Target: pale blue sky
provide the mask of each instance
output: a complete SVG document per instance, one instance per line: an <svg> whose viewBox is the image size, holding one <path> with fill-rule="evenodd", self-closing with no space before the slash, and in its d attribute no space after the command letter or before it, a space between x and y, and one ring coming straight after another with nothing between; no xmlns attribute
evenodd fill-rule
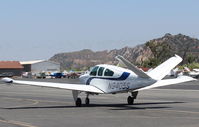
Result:
<svg viewBox="0 0 199 127"><path fill-rule="evenodd" d="M199 0L122 0L0 0L0 60L25 60L48 59L56 53L75 51L83 49L91 49L95 51L102 50L118 49L127 46L133 47L136 45L144 43L149 40L162 36L166 33L176 34L180 33L188 35L192 37L199 38Z"/></svg>

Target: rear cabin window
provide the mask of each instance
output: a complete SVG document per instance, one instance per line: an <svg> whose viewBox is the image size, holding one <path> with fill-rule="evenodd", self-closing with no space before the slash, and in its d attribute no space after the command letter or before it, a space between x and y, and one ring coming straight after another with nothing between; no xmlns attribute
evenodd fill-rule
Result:
<svg viewBox="0 0 199 127"><path fill-rule="evenodd" d="M98 76L102 76L103 75L104 67L100 67L98 71Z"/></svg>
<svg viewBox="0 0 199 127"><path fill-rule="evenodd" d="M98 68L100 67L97 66L95 67L94 67L90 73L90 75L95 76L96 76Z"/></svg>
<svg viewBox="0 0 199 127"><path fill-rule="evenodd" d="M104 75L105 76L113 76L114 72L108 69L106 69Z"/></svg>

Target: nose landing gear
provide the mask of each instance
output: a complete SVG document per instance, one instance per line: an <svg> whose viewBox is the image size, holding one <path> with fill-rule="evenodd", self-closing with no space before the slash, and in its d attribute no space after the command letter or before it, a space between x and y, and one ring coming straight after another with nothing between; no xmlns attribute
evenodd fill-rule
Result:
<svg viewBox="0 0 199 127"><path fill-rule="evenodd" d="M81 107L82 106L82 102L81 98L78 97L78 96L80 92L78 91L72 91L74 100L75 102L76 107ZM85 105L88 106L89 106L90 102L89 95L89 93L86 93Z"/></svg>
<svg viewBox="0 0 199 127"><path fill-rule="evenodd" d="M81 107L82 105L82 103L81 98L77 98L75 105L76 103L76 107Z"/></svg>
<svg viewBox="0 0 199 127"><path fill-rule="evenodd" d="M82 106L82 102L81 98L77 98L76 102L75 100L76 107L81 107ZM87 96L85 100L85 105L88 106L89 106L90 102L90 100Z"/></svg>

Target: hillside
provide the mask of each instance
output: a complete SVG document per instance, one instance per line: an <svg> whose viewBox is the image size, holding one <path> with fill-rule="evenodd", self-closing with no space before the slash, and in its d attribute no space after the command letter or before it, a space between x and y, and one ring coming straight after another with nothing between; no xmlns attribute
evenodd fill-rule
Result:
<svg viewBox="0 0 199 127"><path fill-rule="evenodd" d="M185 63L189 62L187 60L191 58L189 57L193 57L197 62L199 59L199 40L195 38L192 38L188 36L180 34L177 35L165 34L166 35L161 38L155 39L148 41L145 45L149 47L153 53L155 58L163 60L161 62L167 59L175 54L177 54L181 56L184 60L183 62Z"/></svg>
<svg viewBox="0 0 199 127"><path fill-rule="evenodd" d="M108 51L108 50L94 52L94 51L87 49L86 49L79 51L66 53L62 53L56 54L52 57L51 56L50 60L61 63L61 69L86 69L97 64L103 64L101 63L112 64L117 64L117 61L115 60L115 56L120 55L124 56L126 58L132 62L136 64L141 64L146 61L149 61L154 58L162 62L171 56L175 54L179 55L185 59L184 63L186 63L190 61L195 61L199 62L199 40L185 35L180 34L176 35L166 34L163 37L155 39L149 41L144 44L131 48L132 47L125 47L121 49L116 49Z"/></svg>
<svg viewBox="0 0 199 127"><path fill-rule="evenodd" d="M141 61L142 60L146 60L153 55L150 49L144 45L139 45L134 48L126 47L118 50L116 49L109 51L106 50L102 51L95 52L91 50L87 49L86 49L79 51L67 53L62 53L54 55L52 58L49 59L52 61L59 62L61 65L61 69L89 69L87 68L98 64L104 64L102 63L111 64L117 64L118 62L117 60L116 62L115 56L119 55L123 55L126 58L132 61L134 61L134 63L137 63Z"/></svg>

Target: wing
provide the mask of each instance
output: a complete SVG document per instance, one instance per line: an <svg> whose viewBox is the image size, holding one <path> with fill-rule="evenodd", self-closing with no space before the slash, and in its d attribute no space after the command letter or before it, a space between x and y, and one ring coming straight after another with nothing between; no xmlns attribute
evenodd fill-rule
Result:
<svg viewBox="0 0 199 127"><path fill-rule="evenodd" d="M94 86L90 85L79 84L75 84L59 83L43 82L26 81L19 80L15 80L8 78L3 78L2 81L8 83L23 84L35 86L48 87L62 89L73 90L82 91L94 93L104 93L103 91Z"/></svg>
<svg viewBox="0 0 199 127"><path fill-rule="evenodd" d="M145 89L150 89L158 87L170 85L179 83L191 81L195 80L197 80L193 78L188 76L179 76L179 77L174 79L170 79L160 80L155 83L152 85L142 88L136 90L136 91L147 90Z"/></svg>
<svg viewBox="0 0 199 127"><path fill-rule="evenodd" d="M118 61L119 59L119 62L123 63L128 69L132 71L137 75L140 77L145 78L152 78L149 76L144 72L139 69L134 65L127 60L122 56L118 55L116 58Z"/></svg>

